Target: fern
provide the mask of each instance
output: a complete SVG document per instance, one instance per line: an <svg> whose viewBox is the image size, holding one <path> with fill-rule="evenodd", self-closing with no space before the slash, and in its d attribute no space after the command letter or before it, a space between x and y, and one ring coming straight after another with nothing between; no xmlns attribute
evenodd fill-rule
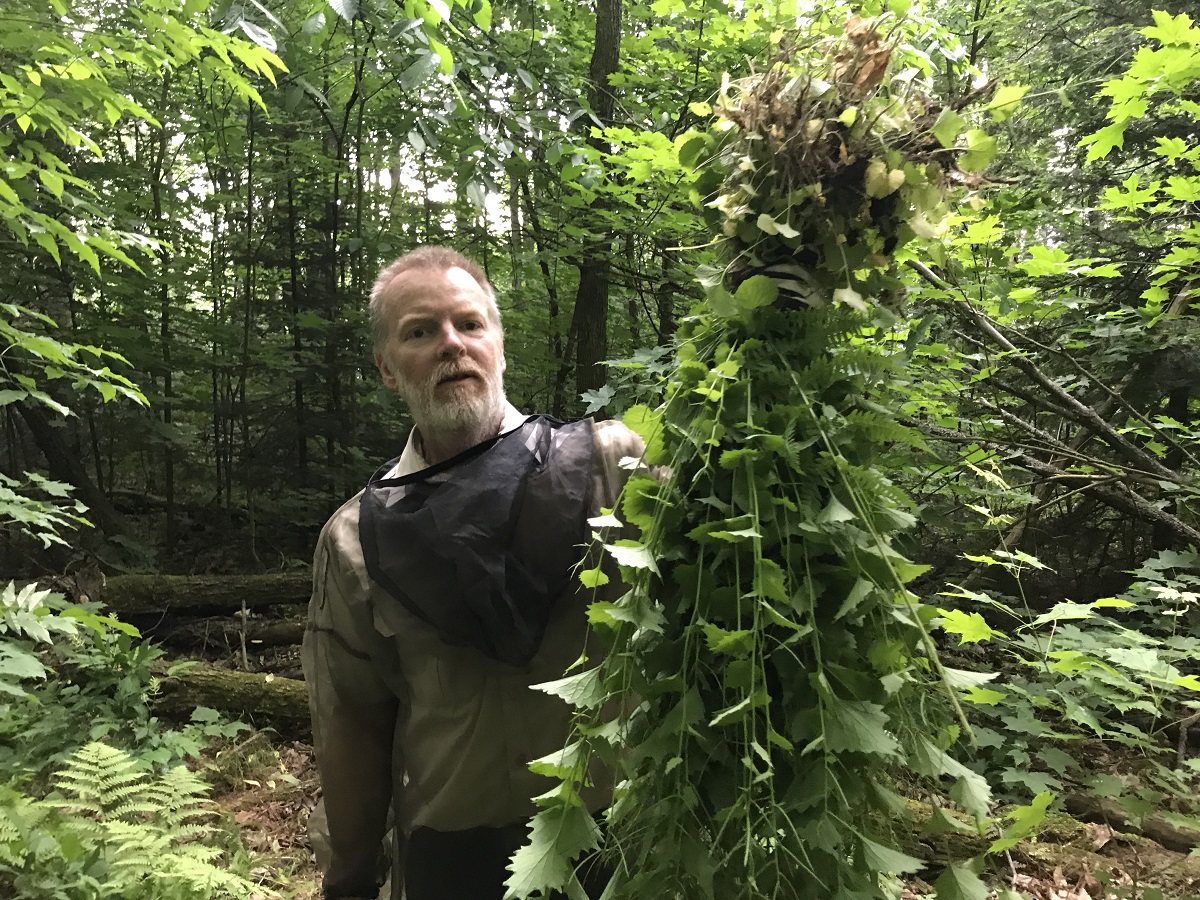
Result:
<svg viewBox="0 0 1200 900"><path fill-rule="evenodd" d="M82 899L118 897L134 900L205 900L275 896L269 891L220 865L221 850L201 842L215 829L196 820L213 814L203 806L209 786L182 766L155 777L129 752L92 742L76 752L53 780L59 793L44 800L32 800L12 790L0 791L0 895L38 900L68 896Z"/></svg>

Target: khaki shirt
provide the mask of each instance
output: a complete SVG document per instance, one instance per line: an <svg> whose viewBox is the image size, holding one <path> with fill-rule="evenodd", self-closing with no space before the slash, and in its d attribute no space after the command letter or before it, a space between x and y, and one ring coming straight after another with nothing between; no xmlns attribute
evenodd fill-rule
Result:
<svg viewBox="0 0 1200 900"><path fill-rule="evenodd" d="M565 746L572 712L564 701L529 686L562 677L566 669L584 654L595 664L604 651L587 629L585 607L596 599L614 600L622 588L614 571L608 585L595 592L575 585L562 597L551 616L540 650L528 666L514 669L473 649L445 645L430 626L414 616L368 579L358 536L359 494L342 506L322 529L314 560L314 584L303 651L317 755L329 824L332 857L324 888L332 895L373 894L378 849L391 800L401 834L422 826L447 831L524 822L536 809L530 799L555 787L555 780L529 772L528 763ZM625 457L641 457L643 441L619 422L596 423L591 515L614 506L628 473L617 464ZM383 672L368 653L368 646L382 639L395 650L395 670ZM404 475L425 467L411 439L393 474ZM592 811L603 808L610 800L606 787L591 787L582 793ZM510 408L503 431L520 424L525 418Z"/></svg>

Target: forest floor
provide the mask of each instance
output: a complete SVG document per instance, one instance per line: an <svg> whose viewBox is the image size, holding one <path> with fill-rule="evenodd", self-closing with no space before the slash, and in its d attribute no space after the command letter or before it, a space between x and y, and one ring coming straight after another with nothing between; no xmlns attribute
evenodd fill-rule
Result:
<svg viewBox="0 0 1200 900"><path fill-rule="evenodd" d="M318 900L320 874L307 834L308 821L319 794L319 782L311 747L301 742L273 743L266 732L253 731L224 749L206 754L201 769L214 786L212 801L222 829L237 835L252 857L252 878L288 900Z"/></svg>
<svg viewBox="0 0 1200 900"><path fill-rule="evenodd" d="M311 747L301 742L273 742L267 732L251 732L223 749L207 754L201 767L214 786L213 802L223 828L237 833L252 855L254 877L281 896L293 900L316 900L319 896L319 874L307 833L307 823L320 790ZM1010 887L1031 900L1181 900L1200 897L1200 856L1173 852L1144 837L1121 833L1104 824L1079 822L1065 815L1051 814L1033 840L1026 840L1000 859L1000 867L987 878L993 884ZM915 877L904 886L904 900L932 895L930 883Z"/></svg>

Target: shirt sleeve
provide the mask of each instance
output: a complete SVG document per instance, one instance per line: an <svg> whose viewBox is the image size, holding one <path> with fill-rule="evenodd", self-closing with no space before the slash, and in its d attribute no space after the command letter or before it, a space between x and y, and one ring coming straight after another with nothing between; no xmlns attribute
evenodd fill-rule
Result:
<svg viewBox="0 0 1200 900"><path fill-rule="evenodd" d="M308 688L316 758L321 778L332 855L323 883L324 898L375 897L390 862L382 851L393 787L393 772L404 771L399 748L393 746L399 702L381 678L366 649L371 636L363 634L366 587L350 563L340 536L347 531L336 515L321 533L313 563L313 589L301 659ZM357 548L356 527L352 536Z"/></svg>

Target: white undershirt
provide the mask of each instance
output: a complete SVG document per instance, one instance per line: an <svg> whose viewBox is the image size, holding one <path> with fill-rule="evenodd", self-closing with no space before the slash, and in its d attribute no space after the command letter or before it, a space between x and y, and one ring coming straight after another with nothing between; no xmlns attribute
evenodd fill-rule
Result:
<svg viewBox="0 0 1200 900"><path fill-rule="evenodd" d="M416 473L430 466L417 447L415 427L409 434L406 445L397 464L385 477L391 478L400 477ZM498 434L510 431L520 426L529 417L506 401L504 416Z"/></svg>

